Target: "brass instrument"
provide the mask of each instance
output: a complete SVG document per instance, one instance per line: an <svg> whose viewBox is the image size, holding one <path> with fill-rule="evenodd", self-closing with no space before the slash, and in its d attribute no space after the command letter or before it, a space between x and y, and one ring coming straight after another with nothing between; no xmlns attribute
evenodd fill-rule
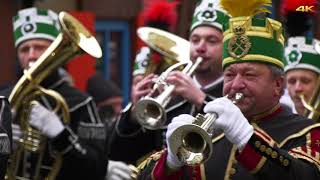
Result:
<svg viewBox="0 0 320 180"><path fill-rule="evenodd" d="M300 94L300 97L303 104L305 108L304 115L306 117L315 121L316 122L320 122L320 77L319 75L317 82L317 86L315 90L314 90L312 95L308 103L306 100L303 94Z"/></svg>
<svg viewBox="0 0 320 180"><path fill-rule="evenodd" d="M190 43L186 40L175 35L159 29L148 27L141 27L137 29L137 34L142 41L149 47L154 51L160 54L162 58L160 62L154 62L153 59L148 59L149 61L147 62L145 76L151 73L160 74L166 70L170 66L179 62L186 61L190 60L189 51L190 47Z"/></svg>
<svg viewBox="0 0 320 180"><path fill-rule="evenodd" d="M76 56L85 52L94 57L98 58L102 56L102 51L97 41L80 22L66 12L59 12L59 19L62 29L61 33L57 37L48 48L30 68L24 71L24 75L21 77L11 93L9 99L12 109L13 114L21 128L23 134L21 139L17 143L17 148L11 157L6 176L7 179L29 179L22 176L25 169L21 168L27 163L22 159L27 153L35 155L38 157L34 174L30 179L40 179L40 169L47 141L45 137L39 131L35 129L29 124L28 119L31 108L35 103L39 103L36 100L42 95L48 95L55 100L55 106L54 111L58 113L62 113L62 118L64 123L68 124L70 120L68 107L63 97L55 91L42 88L39 84L49 75L63 65ZM45 179L54 179L59 171L62 161L62 155L58 154L57 155L54 162L52 163L51 170Z"/></svg>
<svg viewBox="0 0 320 180"><path fill-rule="evenodd" d="M176 154L180 161L187 165L192 166L197 165L203 163L209 159L212 153L212 140L211 138L213 134L214 130L213 124L218 117L217 113L208 113L204 115L199 113L193 120L192 124L187 124L179 127L174 131L170 137L169 141L172 151ZM236 93L234 98L235 99L231 101L235 104L240 101L243 97L243 93Z"/></svg>
<svg viewBox="0 0 320 180"><path fill-rule="evenodd" d="M198 58L194 64L190 60L189 52L190 50L190 44L188 41L181 38L168 32L153 28L147 27L142 27L144 28L139 28L138 33L139 37L149 46L153 49L161 54L168 59L172 59L174 63L162 73L156 81L151 92L146 96L140 99L136 104L134 109L134 113L139 123L144 127L148 129L158 129L166 123L166 115L165 108L171 99L171 94L176 86L167 84L165 81L169 73L175 70L179 70L183 67L182 72L190 76L194 71L198 65L202 62L202 58Z"/></svg>

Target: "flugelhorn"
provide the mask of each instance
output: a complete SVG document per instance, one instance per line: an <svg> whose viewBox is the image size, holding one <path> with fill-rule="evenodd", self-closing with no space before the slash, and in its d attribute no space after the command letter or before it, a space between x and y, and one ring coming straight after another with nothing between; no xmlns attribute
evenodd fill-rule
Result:
<svg viewBox="0 0 320 180"><path fill-rule="evenodd" d="M6 179L22 179L26 180L31 179L55 179L60 169L63 160L61 153L56 153L54 161L50 164L43 164L43 157L45 153L47 141L46 137L41 134L41 132L31 126L28 120L30 111L32 107L43 94L52 98L56 106L54 110L62 114L63 123L67 124L70 122L69 111L67 104L61 95L55 91L41 87L40 83L53 72L76 56L86 52L92 56L98 58L102 56L102 52L100 46L97 41L85 27L77 20L66 12L59 12L59 22L61 25L62 31L46 50L29 69L25 70L23 75L13 89L9 97L12 111L16 121L21 126L22 137L18 142L17 147L10 158L9 167L8 165ZM32 177L25 177L27 173L25 169L30 169L30 164L26 160L26 154L33 154L35 165L32 169ZM45 167L46 171L49 171L47 175L41 174L40 169Z"/></svg>
<svg viewBox="0 0 320 180"><path fill-rule="evenodd" d="M162 55L167 59L171 59L174 63L163 72L161 74L156 81L151 92L146 96L140 99L136 104L134 108L134 113L139 123L144 127L148 129L159 129L165 124L167 120L166 115L165 108L171 99L171 95L175 87L174 85L167 84L165 81L169 73L173 71L182 69L181 71L189 76L192 74L197 67L202 61L201 57L197 58L196 62L192 63L189 53L190 49L190 44L188 41L168 32L161 30L153 28L148 27L138 28L138 34L141 39L150 47Z"/></svg>
<svg viewBox="0 0 320 180"><path fill-rule="evenodd" d="M212 140L211 138L214 132L214 123L219 116L215 113L208 113L204 115L199 113L193 120L192 124L187 124L179 127L174 131L170 137L169 141L172 151L176 154L180 161L187 165L192 166L197 165L203 163L209 159L212 154ZM243 97L243 93L236 93L234 99L231 101L235 104L240 101Z"/></svg>

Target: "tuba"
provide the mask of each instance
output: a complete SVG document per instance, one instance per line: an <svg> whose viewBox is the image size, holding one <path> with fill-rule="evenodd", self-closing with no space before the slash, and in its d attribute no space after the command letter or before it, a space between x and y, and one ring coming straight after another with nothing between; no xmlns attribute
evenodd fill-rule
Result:
<svg viewBox="0 0 320 180"><path fill-rule="evenodd" d="M193 120L192 124L183 125L174 130L169 140L170 146L181 162L182 162L186 165L191 166L197 165L205 162L209 159L212 153L212 136L214 132L214 128L213 125L218 116L216 113L208 113L204 115L199 113ZM233 101L231 102L235 104L243 98L243 93L236 93Z"/></svg>
<svg viewBox="0 0 320 180"><path fill-rule="evenodd" d="M320 76L319 76L317 81L317 85L308 103L306 100L303 94L300 94L300 97L304 107L305 107L304 116L315 121L316 122L320 122Z"/></svg>
<svg viewBox="0 0 320 180"><path fill-rule="evenodd" d="M70 120L68 107L63 97L58 93L52 90L45 89L39 85L46 77L73 58L85 52L94 57L98 58L102 56L102 51L97 41L80 22L66 12L59 12L59 21L61 25L62 31L43 54L39 58L29 69L24 71L24 75L19 80L15 86L9 97L13 115L18 124L20 125L22 133L22 137L17 143L17 147L10 158L7 170L6 179L29 179L24 177L24 173L26 165L24 158L27 153L37 157L34 169L31 179L54 179L59 171L62 161L62 154L57 154L54 161L51 164L50 170L46 177L42 177L40 173L40 168L43 162L43 158L47 141L46 137L43 136L40 131L36 130L29 124L28 119L32 106L39 102L35 101L42 95L47 95L55 101L55 105L54 112L62 114L63 123L68 124Z"/></svg>
<svg viewBox="0 0 320 180"><path fill-rule="evenodd" d="M189 56L190 44L188 41L168 32L161 30L149 27L143 27L139 28L137 32L139 37L152 49L164 56L164 60L171 64L163 73L158 77L150 93L146 96L140 99L136 104L134 109L134 113L139 123L144 127L148 129L158 129L165 124L167 119L166 116L165 108L171 99L171 94L176 86L168 84L165 81L169 73L175 70L179 70L188 75L189 76L193 73L197 66L202 62L202 58L198 58L195 63L192 63Z"/></svg>

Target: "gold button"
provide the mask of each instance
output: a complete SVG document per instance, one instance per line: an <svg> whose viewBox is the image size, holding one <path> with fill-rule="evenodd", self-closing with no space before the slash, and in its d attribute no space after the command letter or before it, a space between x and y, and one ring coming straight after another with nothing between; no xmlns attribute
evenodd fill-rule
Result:
<svg viewBox="0 0 320 180"><path fill-rule="evenodd" d="M281 154L279 157L280 162L283 162L284 158Z"/></svg>
<svg viewBox="0 0 320 180"><path fill-rule="evenodd" d="M261 146L261 142L259 141L255 141L255 147L259 148Z"/></svg>
<svg viewBox="0 0 320 180"><path fill-rule="evenodd" d="M230 170L230 174L233 175L236 173L236 169L235 168L231 168Z"/></svg>
<svg viewBox="0 0 320 180"><path fill-rule="evenodd" d="M283 163L283 166L288 166L289 164L289 160L288 159L284 159L282 163Z"/></svg>
<svg viewBox="0 0 320 180"><path fill-rule="evenodd" d="M261 145L260 147L260 151L263 152L265 152L266 148L266 146L265 145Z"/></svg>
<svg viewBox="0 0 320 180"><path fill-rule="evenodd" d="M277 158L278 157L278 153L275 151L273 151L271 155L272 158Z"/></svg>
<svg viewBox="0 0 320 180"><path fill-rule="evenodd" d="M271 148L267 148L266 150L266 154L269 155L272 153L272 149Z"/></svg>

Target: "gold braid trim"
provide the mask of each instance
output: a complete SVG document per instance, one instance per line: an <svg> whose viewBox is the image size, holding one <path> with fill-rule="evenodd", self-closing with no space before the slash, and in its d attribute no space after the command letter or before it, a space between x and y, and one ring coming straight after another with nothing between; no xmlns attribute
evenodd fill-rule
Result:
<svg viewBox="0 0 320 180"><path fill-rule="evenodd" d="M297 159L303 159L308 161L312 163L320 170L320 157L319 152L314 152L315 154L315 156L313 156L311 155L312 149L309 147L305 147L307 148L307 152L303 151L301 147L296 147L298 148L291 149L289 152L290 155Z"/></svg>
<svg viewBox="0 0 320 180"><path fill-rule="evenodd" d="M138 164L137 168L139 172L140 172L149 165L151 161L158 161L162 155L165 151L166 150L163 150L156 152L147 157L145 160L141 161L142 162Z"/></svg>
<svg viewBox="0 0 320 180"><path fill-rule="evenodd" d="M277 147L281 148L282 147L289 141L296 138L303 136L305 136L311 129L315 128L320 127L320 123L317 123L306 127L300 131L299 131L296 133L292 134L279 143L274 141ZM264 130L257 125L258 124L253 123L254 128L264 132ZM265 135L268 135L266 132ZM272 139L270 136L269 137ZM270 141L265 141L268 142Z"/></svg>
<svg viewBox="0 0 320 180"><path fill-rule="evenodd" d="M307 127L296 133L289 136L285 139L279 144L279 147L281 147L286 144L289 140L300 137L308 133L311 129L315 128L320 127L320 123L316 123L316 124L311 125Z"/></svg>
<svg viewBox="0 0 320 180"><path fill-rule="evenodd" d="M264 156L263 155L259 162L254 169L249 172L252 174L254 174L258 172L263 166L267 160L268 159Z"/></svg>

